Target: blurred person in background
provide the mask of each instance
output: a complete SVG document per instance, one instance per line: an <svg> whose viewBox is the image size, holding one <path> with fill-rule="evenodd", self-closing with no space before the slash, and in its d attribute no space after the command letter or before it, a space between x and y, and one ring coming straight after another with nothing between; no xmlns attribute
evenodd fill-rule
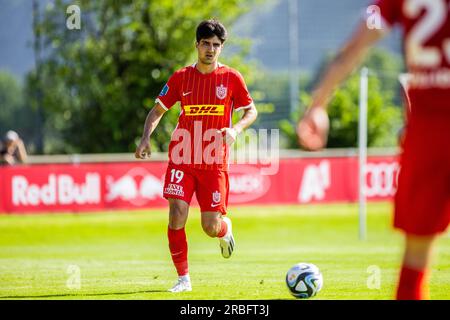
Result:
<svg viewBox="0 0 450 320"><path fill-rule="evenodd" d="M19 136L15 131L10 130L6 133L1 142L0 149L0 165L12 165L20 163L25 163L27 159L27 154L25 146L22 140Z"/></svg>
<svg viewBox="0 0 450 320"><path fill-rule="evenodd" d="M401 230L405 235L404 253L397 287L396 298L400 300L420 300L429 298L428 283L433 248L437 238L447 230L450 220L450 16L450 0L377 0L372 7L380 22L379 27L370 27L369 20L362 22L348 43L344 46L325 72L313 95L313 101L298 124L297 131L300 143L306 150L318 150L326 145L329 127L329 121L326 108L335 90L363 60L370 48L379 40L385 36L392 27L398 25L403 29L404 53L410 77L408 81L407 95L413 108L407 115L407 124L400 162L401 168L395 202L394 227Z"/></svg>

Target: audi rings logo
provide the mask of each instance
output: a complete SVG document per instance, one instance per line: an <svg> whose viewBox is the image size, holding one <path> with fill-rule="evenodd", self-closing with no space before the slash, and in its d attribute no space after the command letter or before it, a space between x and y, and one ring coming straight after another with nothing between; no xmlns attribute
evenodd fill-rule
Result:
<svg viewBox="0 0 450 320"><path fill-rule="evenodd" d="M366 166L366 197L379 197L394 196L397 190L398 180L398 175L400 171L400 167L397 162L389 163L383 162L378 163L368 163Z"/></svg>

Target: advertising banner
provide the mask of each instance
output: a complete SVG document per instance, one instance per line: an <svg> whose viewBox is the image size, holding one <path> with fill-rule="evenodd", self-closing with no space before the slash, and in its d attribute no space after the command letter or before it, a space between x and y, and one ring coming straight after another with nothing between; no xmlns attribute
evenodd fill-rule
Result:
<svg viewBox="0 0 450 320"><path fill-rule="evenodd" d="M168 203L162 196L165 171L168 164L164 162L120 163L32 165L0 168L0 212L17 213L48 212L82 212L119 209L136 209L164 207ZM230 182L229 205L253 204L255 205L357 202L359 189L358 160L355 156L331 158L281 159L275 172L268 174L261 164L241 164L231 165L229 173ZM397 179L400 168L396 157L368 157L366 171L366 194L369 201L391 200L397 190ZM195 196L192 204L196 205Z"/></svg>

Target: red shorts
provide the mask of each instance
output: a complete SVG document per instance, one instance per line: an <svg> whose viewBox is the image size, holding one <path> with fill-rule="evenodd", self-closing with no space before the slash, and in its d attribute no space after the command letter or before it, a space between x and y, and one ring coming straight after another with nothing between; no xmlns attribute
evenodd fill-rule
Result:
<svg viewBox="0 0 450 320"><path fill-rule="evenodd" d="M228 202L229 188L229 180L227 171L217 170L205 170L193 169L189 167L181 165L176 165L169 163L166 173L163 194L164 198L168 199L171 198L180 199L190 204L193 194L195 193L202 212L219 212L225 215Z"/></svg>
<svg viewBox="0 0 450 320"><path fill-rule="evenodd" d="M421 114L420 116L410 117L404 144L404 149L401 159L401 169L398 184L398 188L395 198L395 207L394 226L405 231L407 234L423 236L435 235L444 232L448 227L450 220L450 115L433 115L425 116Z"/></svg>

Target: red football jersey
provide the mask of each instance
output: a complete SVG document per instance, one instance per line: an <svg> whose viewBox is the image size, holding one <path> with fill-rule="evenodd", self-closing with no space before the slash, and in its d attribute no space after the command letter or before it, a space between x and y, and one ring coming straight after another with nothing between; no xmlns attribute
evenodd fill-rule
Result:
<svg viewBox="0 0 450 320"><path fill-rule="evenodd" d="M388 26L399 24L403 29L404 50L408 71L411 75L409 93L409 97L414 105L414 112L426 112L434 110L450 111L450 0L378 0L375 4L380 7L382 17Z"/></svg>
<svg viewBox="0 0 450 320"><path fill-rule="evenodd" d="M165 108L170 109L176 102L181 101L181 109L177 126L173 133L169 147L169 162L176 164L183 164L196 169L219 170L228 170L228 159L229 147L225 144L221 134L216 131L223 128L232 126L232 114L234 110L249 108L253 102L242 76L239 72L227 66L221 64L210 74L201 74L195 64L177 71L171 76L156 100Z"/></svg>

